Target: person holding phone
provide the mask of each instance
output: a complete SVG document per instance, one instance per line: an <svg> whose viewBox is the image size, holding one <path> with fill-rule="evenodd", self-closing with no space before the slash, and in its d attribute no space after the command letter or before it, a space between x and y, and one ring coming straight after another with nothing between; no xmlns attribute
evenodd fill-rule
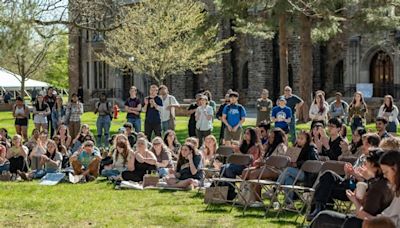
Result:
<svg viewBox="0 0 400 228"><path fill-rule="evenodd" d="M197 137L199 140L199 147L203 146L204 138L211 134L213 127L213 126L212 122L214 113L213 112L213 108L209 105L208 104L208 100L207 96L203 95L200 98L200 104L201 104L196 110L195 116L196 120L196 133Z"/></svg>
<svg viewBox="0 0 400 228"><path fill-rule="evenodd" d="M157 136L161 137L161 119L160 112L163 106L162 100L161 99L158 95L158 86L154 85L150 85L150 92L149 96L144 99L144 106L143 108L146 114L145 119L145 136L146 134L148 140L151 140L153 132L154 132L155 136Z"/></svg>

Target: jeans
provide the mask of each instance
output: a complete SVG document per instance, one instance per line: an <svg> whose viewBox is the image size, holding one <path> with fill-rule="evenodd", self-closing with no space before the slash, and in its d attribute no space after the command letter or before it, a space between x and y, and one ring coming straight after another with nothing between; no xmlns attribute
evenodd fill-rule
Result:
<svg viewBox="0 0 400 228"><path fill-rule="evenodd" d="M108 144L109 132L111 123L111 119L109 115L104 115L102 116L98 116L96 124L97 128L97 145L99 148L102 144L102 140L103 130L104 128L104 146L107 147L108 147L109 143Z"/></svg>
<svg viewBox="0 0 400 228"><path fill-rule="evenodd" d="M115 169L103 169L101 173L102 176L109 177L114 177L120 175L120 171L119 171Z"/></svg>
<svg viewBox="0 0 400 228"><path fill-rule="evenodd" d="M5 163L1 165L0 166L0 174L3 172L5 172L9 171L10 167L10 163L6 162L8 163Z"/></svg>
<svg viewBox="0 0 400 228"><path fill-rule="evenodd" d="M294 144L296 143L296 120L294 116L296 115L294 113L292 119L291 117L291 122L287 125L289 125L289 131L290 139L293 145Z"/></svg>
<svg viewBox="0 0 400 228"><path fill-rule="evenodd" d="M291 185L293 184L295 179L299 172L301 172L298 178L298 181L304 181L304 172L300 170L297 168L292 167L288 167L279 177L277 181L279 183L283 185ZM285 190L286 196L286 203L290 203L293 201L294 197L294 193L293 191L289 192L288 190Z"/></svg>
<svg viewBox="0 0 400 228"><path fill-rule="evenodd" d="M167 176L169 173L169 169L167 168L158 168L157 171L160 177L161 178Z"/></svg>
<svg viewBox="0 0 400 228"><path fill-rule="evenodd" d="M386 128L387 132L390 133L396 133L397 131L397 127L396 122L389 122Z"/></svg>
<svg viewBox="0 0 400 228"><path fill-rule="evenodd" d="M168 129L169 131L169 120L165 121L164 120L161 124L162 131L165 133Z"/></svg>
<svg viewBox="0 0 400 228"><path fill-rule="evenodd" d="M242 165L230 164L225 164L221 169L223 173L223 177L232 178L236 178L237 175L241 175L243 171L245 168L246 167Z"/></svg>
<svg viewBox="0 0 400 228"><path fill-rule="evenodd" d="M135 132L140 132L141 130L141 119L139 118L127 118L127 121L132 124L134 129L135 129Z"/></svg>

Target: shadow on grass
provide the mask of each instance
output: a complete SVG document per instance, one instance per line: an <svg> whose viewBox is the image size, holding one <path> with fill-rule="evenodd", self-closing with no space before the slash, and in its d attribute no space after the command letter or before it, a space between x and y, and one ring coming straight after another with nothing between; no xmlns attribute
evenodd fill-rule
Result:
<svg viewBox="0 0 400 228"><path fill-rule="evenodd" d="M196 193L195 193L189 197L193 199L195 198L204 199L204 193L200 192L199 193L196 189Z"/></svg>

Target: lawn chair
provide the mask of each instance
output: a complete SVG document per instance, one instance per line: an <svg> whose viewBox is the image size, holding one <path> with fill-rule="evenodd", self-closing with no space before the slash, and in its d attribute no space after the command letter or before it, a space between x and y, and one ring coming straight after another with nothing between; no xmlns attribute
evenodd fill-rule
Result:
<svg viewBox="0 0 400 228"><path fill-rule="evenodd" d="M280 182L279 184L278 182L271 180L266 180L262 179L262 175L265 170L267 168L275 170L281 175L283 174L282 169L283 171L287 167L290 162L290 158L287 156L276 155L278 156L271 156L266 160L261 172L260 173L259 177L256 179L246 181L251 184L260 185L261 185L262 189L262 190L269 191L273 190L273 188L279 189ZM263 202L263 206L265 210L265 216L269 210L272 206L273 199L279 194L276 190L274 194L271 198L270 204L267 208L266 205L265 205L261 195L259 195L255 192L253 192L259 201ZM246 210L249 205L245 205L244 211L247 211Z"/></svg>
<svg viewBox="0 0 400 228"><path fill-rule="evenodd" d="M313 195L315 191L315 187L318 179L318 176L312 187L306 187L302 185L299 185L299 179L301 171L299 172L296 177L292 185L280 185L280 191L284 192L285 194L284 200L281 207L278 212L277 216L278 218L283 209L287 207L286 201L290 199L290 202L294 204L293 200L289 198L290 193L294 193L302 202L303 206L299 209L296 208L295 212L298 214L296 221L301 216L303 211L306 211L311 204ZM309 160L304 162L300 170L305 173L312 174L319 174L322 167L324 163L322 161L314 160ZM304 193L309 194L306 198ZM305 219L304 217L303 224L304 224Z"/></svg>
<svg viewBox="0 0 400 228"><path fill-rule="evenodd" d="M237 201L238 197L242 197L241 198L244 202L248 202L247 201L240 191L240 187L237 186L238 183L242 183L244 180L240 178L229 178L223 177L223 175L225 171L225 169L223 169L219 176L220 177L212 178L212 182L214 186L220 186L221 183L226 183L229 185L227 186L232 186L238 193L238 194L235 199L231 200L225 200L225 203L232 203L232 209L233 207ZM250 165L253 159L251 155L243 154L231 154L228 158L227 160L227 164L232 164L246 166L246 167ZM224 194L221 192L217 192L221 198L221 199L224 198ZM207 210L212 203L209 203L206 209ZM219 191L220 188L215 188Z"/></svg>
<svg viewBox="0 0 400 228"><path fill-rule="evenodd" d="M326 162L325 162L321 169L321 175L326 171L332 171L341 176L345 176L344 165L345 167L346 161L328 161ZM333 205L336 209L338 212L347 214L348 213L350 212L352 204L351 201L343 201L338 199L334 199L334 201Z"/></svg>

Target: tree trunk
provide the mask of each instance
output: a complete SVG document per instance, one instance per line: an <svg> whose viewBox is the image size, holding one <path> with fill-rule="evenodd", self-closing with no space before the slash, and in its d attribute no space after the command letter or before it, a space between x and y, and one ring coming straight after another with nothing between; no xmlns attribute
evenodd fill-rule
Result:
<svg viewBox="0 0 400 228"><path fill-rule="evenodd" d="M313 73L312 50L311 29L311 20L306 15L302 14L300 16L300 66L299 72L300 76L300 96L304 99L304 104L301 109L299 119L302 121L308 121L308 115L309 109L311 102L311 97L313 81Z"/></svg>
<svg viewBox="0 0 400 228"><path fill-rule="evenodd" d="M25 95L25 85L26 77L25 75L21 75L21 92L20 96L24 99Z"/></svg>
<svg viewBox="0 0 400 228"><path fill-rule="evenodd" d="M288 44L287 37L286 18L286 14L281 14L279 18L279 50L280 78L280 94L283 94L284 90L284 87L289 85L288 76Z"/></svg>
<svg viewBox="0 0 400 228"><path fill-rule="evenodd" d="M70 25L69 30L69 43L68 64L69 86L69 96L71 97L72 94L78 92L79 82L79 63L80 59L79 52L79 30L75 27Z"/></svg>

